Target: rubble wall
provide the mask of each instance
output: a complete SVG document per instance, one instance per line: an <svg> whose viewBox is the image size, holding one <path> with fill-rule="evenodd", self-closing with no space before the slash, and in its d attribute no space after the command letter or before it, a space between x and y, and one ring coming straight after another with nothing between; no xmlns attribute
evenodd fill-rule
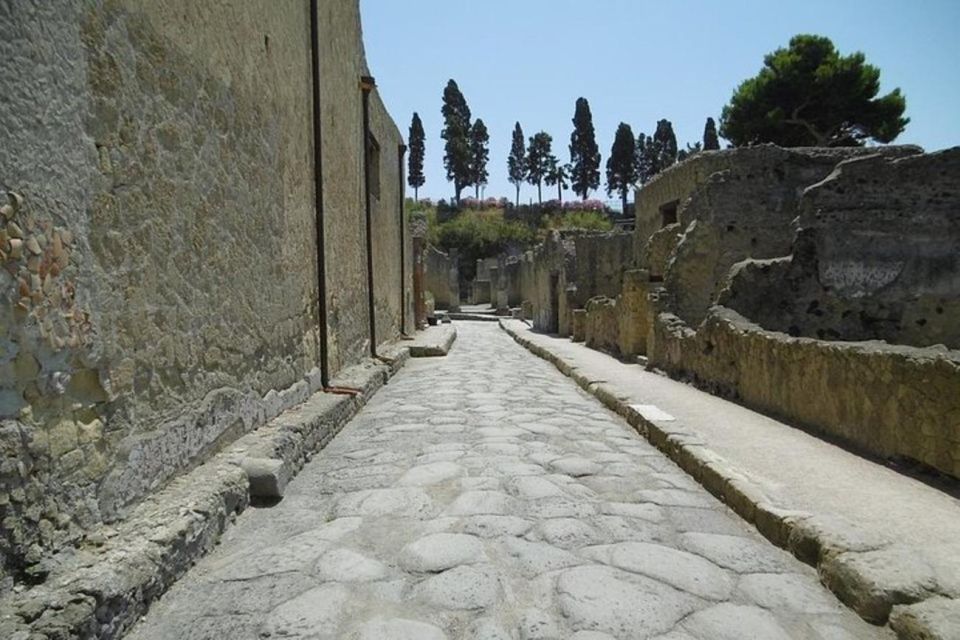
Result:
<svg viewBox="0 0 960 640"><path fill-rule="evenodd" d="M895 160L875 157L843 162L827 179L806 189L801 202L800 229L790 258L776 264L748 263L740 267L722 301L765 328L795 335L834 340L878 340L921 347L939 344L960 349L960 212L960 147L945 151Z"/></svg>

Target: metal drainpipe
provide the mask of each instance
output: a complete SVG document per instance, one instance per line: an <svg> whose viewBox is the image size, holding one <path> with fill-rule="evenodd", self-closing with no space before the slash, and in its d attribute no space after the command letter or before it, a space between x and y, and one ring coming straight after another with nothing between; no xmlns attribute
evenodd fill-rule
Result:
<svg viewBox="0 0 960 640"><path fill-rule="evenodd" d="M398 148L399 198L399 217L400 265L400 334L405 335L406 308L405 287L405 218L404 214L405 202L404 157L407 150L406 145L400 144Z"/></svg>
<svg viewBox="0 0 960 640"><path fill-rule="evenodd" d="M319 16L317 0L310 0L310 11L311 63L313 94L313 143L314 149L315 215L318 291L318 318L320 338L320 355L321 385L326 389L329 384L327 305L326 294L324 212L322 161L322 134L320 94Z"/></svg>
<svg viewBox="0 0 960 640"><path fill-rule="evenodd" d="M370 170L370 148L369 98L371 92L376 86L374 78L370 76L362 76L360 80L360 87L362 94L363 126L363 144L362 148L364 157L363 165L364 171L366 234L368 299L370 338L370 354L372 358L377 359L375 306L373 260L372 224Z"/></svg>

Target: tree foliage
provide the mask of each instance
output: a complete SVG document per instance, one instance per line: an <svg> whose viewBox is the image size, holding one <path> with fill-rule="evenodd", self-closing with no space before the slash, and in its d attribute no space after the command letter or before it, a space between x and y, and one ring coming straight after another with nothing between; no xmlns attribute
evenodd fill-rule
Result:
<svg viewBox="0 0 960 640"><path fill-rule="evenodd" d="M526 177L526 152L524 135L520 123L516 122L512 135L512 142L511 149L508 159L508 169L509 181L516 186L516 203L519 207L519 199L520 187Z"/></svg>
<svg viewBox="0 0 960 640"><path fill-rule="evenodd" d="M558 202L562 204L563 200L562 190L569 188L569 179L571 172L571 168L569 164L560 163L558 159L551 153L548 162L549 167L544 177L545 183L549 186L557 186Z"/></svg>
<svg viewBox="0 0 960 640"><path fill-rule="evenodd" d="M656 154L652 138L641 132L637 138L636 149L637 180L642 184L646 184L656 173Z"/></svg>
<svg viewBox="0 0 960 640"><path fill-rule="evenodd" d="M678 150L676 137L672 128L672 124L669 120L663 119L658 121L656 129L653 138L654 147L656 158L656 169L655 174L675 164L677 157Z"/></svg>
<svg viewBox="0 0 960 640"><path fill-rule="evenodd" d="M483 120L478 118L472 126L470 136L470 180L475 188L475 197L479 199L479 191L481 186L486 184L489 176L487 169L487 164L489 156L489 135Z"/></svg>
<svg viewBox="0 0 960 640"><path fill-rule="evenodd" d="M698 141L693 145L686 143L686 148L678 151L677 157L677 161L681 162L698 154L703 150L702 144Z"/></svg>
<svg viewBox="0 0 960 640"><path fill-rule="evenodd" d="M708 117L706 120L703 136L702 150L719 150L720 146L715 122L712 117Z"/></svg>
<svg viewBox="0 0 960 640"><path fill-rule="evenodd" d="M638 180L636 144L632 129L628 124L621 122L616 131L615 137L606 166L607 194L611 195L615 192L620 194L622 205L622 212L626 211L627 198L629 190Z"/></svg>
<svg viewBox="0 0 960 640"><path fill-rule="evenodd" d="M590 191L598 188L600 183L600 154L596 139L592 116L588 101L581 96L576 102L575 113L572 121L574 125L569 148L572 168L571 181L574 192L586 200Z"/></svg>
<svg viewBox="0 0 960 640"><path fill-rule="evenodd" d="M409 144L408 167L408 175L407 179L408 185L414 189L414 199L418 202L418 189L425 184L425 177L423 172L425 148L425 134L423 129L422 122L418 114L414 112L409 130L408 140Z"/></svg>
<svg viewBox="0 0 960 640"><path fill-rule="evenodd" d="M527 181L532 185L537 186L538 196L538 203L542 204L542 183L550 169L550 160L552 156L552 137L542 130L530 138L526 158Z"/></svg>
<svg viewBox="0 0 960 640"><path fill-rule="evenodd" d="M444 163L447 173L447 179L454 183L455 191L455 199L459 201L461 191L471 183L471 151L470 147L471 113L464 97L455 81L450 79L443 92L443 100L442 113L444 120L444 126L441 136L446 142L445 147Z"/></svg>
<svg viewBox="0 0 960 640"><path fill-rule="evenodd" d="M758 75L741 83L722 113L720 134L737 146L768 142L789 146L854 146L864 144L869 138L884 143L892 142L904 129L910 119L903 117L907 103L898 88L879 98L879 69L866 63L862 52L841 56L829 38L812 35L798 35L791 38L788 48L780 48L764 57L764 65Z"/></svg>

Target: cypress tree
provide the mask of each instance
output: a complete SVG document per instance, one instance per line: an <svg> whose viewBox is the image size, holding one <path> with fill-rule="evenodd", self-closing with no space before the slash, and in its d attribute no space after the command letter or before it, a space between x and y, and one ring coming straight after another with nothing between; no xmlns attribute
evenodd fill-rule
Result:
<svg viewBox="0 0 960 640"><path fill-rule="evenodd" d="M538 192L538 203L542 206L542 183L544 178L550 170L550 159L552 155L552 137L548 134L541 131L530 138L526 160L527 180L531 185L536 185Z"/></svg>
<svg viewBox="0 0 960 640"><path fill-rule="evenodd" d="M461 190L471 183L470 143L471 117L470 109L456 82L451 79L445 88L443 94L442 114L444 119L444 126L441 136L446 141L445 146L444 166L447 172L447 179L454 183L455 191L455 199L459 202Z"/></svg>
<svg viewBox="0 0 960 640"><path fill-rule="evenodd" d="M611 195L615 192L619 192L621 198L622 210L625 214L627 207L627 200L629 189L637 182L637 161L636 144L631 127L625 123L621 122L617 129L609 158L606 165L607 193Z"/></svg>
<svg viewBox="0 0 960 640"><path fill-rule="evenodd" d="M600 153L596 142L594 126L588 101L581 97L576 100L575 113L573 119L574 129L569 147L572 167L571 181L574 192L586 200L590 190L597 189L600 182Z"/></svg>
<svg viewBox="0 0 960 640"><path fill-rule="evenodd" d="M475 197L479 200L479 192L481 185L486 185L488 176L487 165L489 154L489 135L483 120L478 118L471 129L470 142L470 179L475 188Z"/></svg>
<svg viewBox="0 0 960 640"><path fill-rule="evenodd" d="M508 169L509 181L515 185L516 189L516 203L519 207L519 200L520 186L524 181L526 177L526 152L524 135L520 123L517 122L513 131L511 149L508 159Z"/></svg>
<svg viewBox="0 0 960 640"><path fill-rule="evenodd" d="M715 122L712 117L707 117L703 137L703 150L719 150L720 148L718 136Z"/></svg>
<svg viewBox="0 0 960 640"><path fill-rule="evenodd" d="M409 147L407 184L414 189L415 197L415 201L418 201L418 188L424 185L425 181L423 170L425 146L425 136L421 120L418 114L414 112L408 135Z"/></svg>
<svg viewBox="0 0 960 640"><path fill-rule="evenodd" d="M655 147L656 157L656 169L654 174L676 163L678 150L676 138L669 120L663 119L658 121L656 130L653 138Z"/></svg>

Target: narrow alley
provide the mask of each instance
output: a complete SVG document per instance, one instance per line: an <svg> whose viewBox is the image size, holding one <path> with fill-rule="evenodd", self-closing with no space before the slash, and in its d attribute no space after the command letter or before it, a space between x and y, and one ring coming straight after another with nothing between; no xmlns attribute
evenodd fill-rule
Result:
<svg viewBox="0 0 960 640"><path fill-rule="evenodd" d="M618 418L550 365L523 350L494 323L458 323L459 339L447 358L412 360L292 482L277 505L248 509L226 533L221 544L159 600L129 637L138 640L184 639L331 638L394 640L574 638L580 640L652 638L700 640L806 638L838 639L888 637L889 630L868 625L819 584L815 571L766 541Z"/></svg>

